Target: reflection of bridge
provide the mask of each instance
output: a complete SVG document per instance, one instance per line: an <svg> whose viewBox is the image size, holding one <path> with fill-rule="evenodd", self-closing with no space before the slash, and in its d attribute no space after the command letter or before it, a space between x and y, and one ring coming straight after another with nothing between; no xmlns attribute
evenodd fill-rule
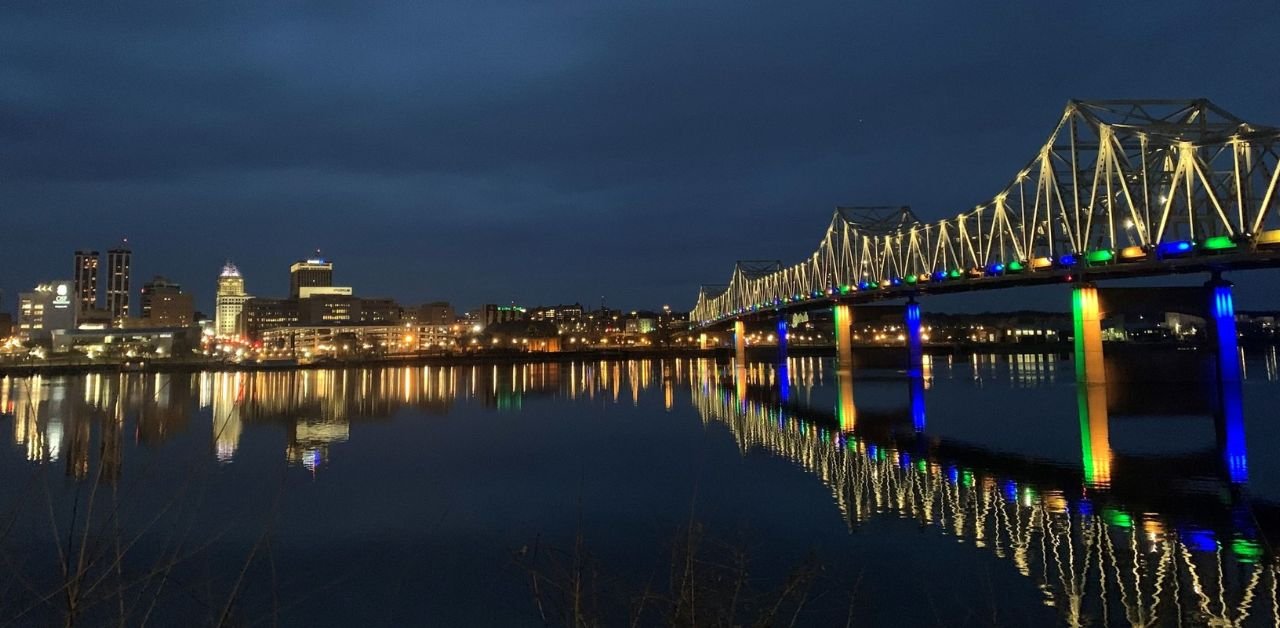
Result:
<svg viewBox="0 0 1280 628"><path fill-rule="evenodd" d="M1099 302L1092 280L1205 271L1214 272L1207 301L1215 333L1223 355L1234 355L1235 333L1230 285L1217 278L1223 270L1280 266L1280 129L1249 124L1205 100L1180 101L1071 101L1042 149L992 199L952 218L923 224L906 208L838 208L814 254L795 265L755 261L739 262L726 285L702 288L690 317L697 328L733 321L739 350L745 347L743 319L786 315L792 312L834 307L837 344L848 345L853 304L888 298L910 298L906 313L911 370L920 367L920 309L913 299L922 295L1062 282L1074 284L1077 355L1082 382L1102 383ZM1239 376L1228 363L1222 376L1228 380ZM779 338L785 338L785 317L779 325Z"/></svg>
<svg viewBox="0 0 1280 628"><path fill-rule="evenodd" d="M1116 618L1138 626L1185 620L1194 624L1240 625L1251 614L1279 622L1276 567L1259 546L1258 520L1276 522L1277 506L1249 502L1242 496L1245 478L1242 433L1232 425L1241 421L1239 399L1218 403L1219 442L1214 456L1192 455L1227 487L1232 503L1169 494L1169 486L1154 487L1142 477L1150 459L1113 456L1107 436L1108 405L1104 386L1082 386L1078 407L1081 421L1083 473L923 436L925 383L921 377L902 380L906 409L896 413L857 412L850 373L837 372L837 399L833 410L822 410L793 402L807 381L791 376L786 368L755 365L726 372L703 366L691 382L694 403L705 421L726 424L744 452L756 447L787 458L819 477L833 491L834 500L852 527L880 514L913 519L1011 560L1020 573L1035 580L1047 605L1056 607L1071 626ZM1184 478L1207 471L1182 469Z"/></svg>

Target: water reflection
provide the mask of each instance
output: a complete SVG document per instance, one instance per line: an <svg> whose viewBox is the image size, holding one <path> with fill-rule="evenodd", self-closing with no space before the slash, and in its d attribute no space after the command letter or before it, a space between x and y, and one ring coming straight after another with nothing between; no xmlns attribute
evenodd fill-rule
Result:
<svg viewBox="0 0 1280 628"><path fill-rule="evenodd" d="M705 425L727 428L743 455L761 450L788 459L826 485L835 507L850 529L861 528L877 517L907 519L1009 561L1072 626L1114 620L1146 625L1176 620L1231 625L1250 617L1277 619L1277 569L1263 542L1280 521L1280 506L1250 497L1241 385L1212 389L1112 384L1075 387L1075 406L1061 413L1069 424L1078 421L1080 451L1076 464L1066 466L1031 457L1035 453L999 451L930 434L930 400L941 382L974 382L978 395L999 395L1002 389L1045 389L1073 385L1056 355L947 356L925 361L919 378L893 372L841 371L830 360L797 357L778 364L677 360L195 374L133 374L0 380L0 410L12 420L12 442L31 463L58 464L75 480L120 478L128 440L151 449L193 432L207 440L210 460L233 465L253 432L274 429L285 436L282 459L316 473L360 433L352 425L389 421L404 409L439 417L462 403L509 413L549 398L585 404L641 405L650 390L668 412L693 407ZM1111 442L1116 420L1148 414L1212 417L1216 440L1190 452L1171 455L1129 454ZM888 408L858 402L857 394L879 387L899 400ZM1265 378L1273 378L1275 354L1265 356Z"/></svg>
<svg viewBox="0 0 1280 628"><path fill-rule="evenodd" d="M1264 556L1260 521L1276 522L1280 505L1249 500L1244 490L1247 474L1240 384L1214 389L1217 464L1198 453L1168 458L1115 455L1110 446L1108 385L1084 385L1077 388L1083 474L1051 464L1028 464L1025 458L937 438L923 439L926 378L905 377L904 410L848 422L854 411L852 378L838 376L836 409L772 401L758 373L748 370L745 391L742 380L730 387L713 377L691 383L692 398L705 423L727 425L743 452L761 449L794 461L826 484L851 528L881 516L912 519L1013 562L1020 574L1035 580L1046 605L1059 609L1065 624L1082 625L1119 619L1138 626L1177 621L1237 626L1252 614L1280 621L1277 569L1273 556ZM1053 382L1052 357L1014 356L1008 360L974 357L970 363L974 379L1006 373L1015 387ZM1109 388L1113 396L1165 394L1158 388L1117 384ZM1202 489L1207 477L1228 482L1227 498ZM1129 408L1145 406L1141 397L1117 405Z"/></svg>

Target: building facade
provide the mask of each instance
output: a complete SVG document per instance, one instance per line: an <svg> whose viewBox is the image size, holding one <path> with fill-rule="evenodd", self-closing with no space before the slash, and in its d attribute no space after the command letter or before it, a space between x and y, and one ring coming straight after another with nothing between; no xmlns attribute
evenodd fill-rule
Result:
<svg viewBox="0 0 1280 628"><path fill-rule="evenodd" d="M107 299L107 309L113 319L121 320L128 317L130 312L130 292L131 250L123 246L108 251Z"/></svg>
<svg viewBox="0 0 1280 628"><path fill-rule="evenodd" d="M100 261L99 252L95 250L76 250L75 255L75 264L74 275L75 293L79 311L84 312L98 308L98 290L99 266Z"/></svg>
<svg viewBox="0 0 1280 628"><path fill-rule="evenodd" d="M238 336L238 323L246 302L253 297L245 292L244 280L236 266L228 261L224 266L218 280L215 302L215 332L218 337L228 338Z"/></svg>
<svg viewBox="0 0 1280 628"><path fill-rule="evenodd" d="M333 285L333 263L320 258L313 258L304 260L299 260L290 266L290 298L297 299L301 297L301 288L308 287L329 287Z"/></svg>
<svg viewBox="0 0 1280 628"><path fill-rule="evenodd" d="M74 280L41 283L33 291L21 293L19 297L19 306L18 335L25 340L39 340L48 339L53 330L75 330L77 323L78 304L74 294Z"/></svg>
<svg viewBox="0 0 1280 628"><path fill-rule="evenodd" d="M180 285L160 276L156 276L141 289L140 294L141 317L149 327L185 327L194 323L194 304L191 295L183 293Z"/></svg>

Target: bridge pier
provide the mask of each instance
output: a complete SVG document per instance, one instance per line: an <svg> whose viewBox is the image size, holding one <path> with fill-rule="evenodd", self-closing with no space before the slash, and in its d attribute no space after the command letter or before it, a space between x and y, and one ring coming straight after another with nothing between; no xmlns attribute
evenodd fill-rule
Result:
<svg viewBox="0 0 1280 628"><path fill-rule="evenodd" d="M904 318L908 350L907 373L910 377L917 378L922 377L923 361L920 306L912 296L905 307Z"/></svg>
<svg viewBox="0 0 1280 628"><path fill-rule="evenodd" d="M779 362L785 364L787 358L789 333L788 332L788 322L784 313L778 320L776 326L776 332L778 355Z"/></svg>
<svg viewBox="0 0 1280 628"><path fill-rule="evenodd" d="M1210 341L1214 343L1217 381L1224 384L1239 382L1242 375L1233 297L1233 284L1222 279L1217 272L1205 286L1209 298L1208 317Z"/></svg>
<svg viewBox="0 0 1280 628"><path fill-rule="evenodd" d="M851 372L853 367L852 344L853 309L851 305L843 304L836 304L832 307L834 326L834 331L837 354L837 371L847 371Z"/></svg>
<svg viewBox="0 0 1280 628"><path fill-rule="evenodd" d="M709 338L707 332L702 332L699 336L699 349L704 351L709 348Z"/></svg>
<svg viewBox="0 0 1280 628"><path fill-rule="evenodd" d="M741 320L734 321L734 337L735 359L739 366L746 366L746 361L745 353L746 349L746 341L745 322Z"/></svg>
<svg viewBox="0 0 1280 628"><path fill-rule="evenodd" d="M914 430L918 435L924 431L926 423L926 414L924 394L925 389L923 377L909 377L910 411Z"/></svg>
<svg viewBox="0 0 1280 628"><path fill-rule="evenodd" d="M1109 442L1109 422L1106 385L1100 384L1078 383L1077 388L1078 410L1080 422L1083 467L1086 484L1091 487L1104 488L1110 485L1112 454Z"/></svg>
<svg viewBox="0 0 1280 628"><path fill-rule="evenodd" d="M1228 479L1233 484L1244 484L1248 479L1247 456L1245 437L1241 381L1219 382L1216 389L1217 401L1217 412L1215 418L1215 428L1219 447Z"/></svg>
<svg viewBox="0 0 1280 628"><path fill-rule="evenodd" d="M1083 283L1073 287L1073 307L1076 380L1078 385L1106 383L1101 334L1101 315L1097 287L1091 283Z"/></svg>

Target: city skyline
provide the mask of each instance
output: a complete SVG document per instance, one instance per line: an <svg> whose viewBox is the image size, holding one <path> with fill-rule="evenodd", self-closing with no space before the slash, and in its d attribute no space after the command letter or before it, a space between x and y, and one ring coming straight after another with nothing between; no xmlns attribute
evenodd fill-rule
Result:
<svg viewBox="0 0 1280 628"><path fill-rule="evenodd" d="M791 263L808 254L833 205L909 203L924 220L953 215L990 196L1048 133L1047 123L1071 97L1208 97L1247 119L1275 120L1280 87L1255 80L1250 59L1263 57L1276 15L1256 5L1183 3L1155 17L1138 7L1079 7L1065 15L1049 7L1010 6L976 14L965 7L818 7L803 13L765 7L685 9L485 9L386 5L376 10L215 12L207 7L164 7L130 15L127 8L18 10L3 28L16 53L0 64L14 86L6 106L10 139L0 150L14 223L1 240L0 285L8 295L66 273L62 251L128 234L138 250L135 277L167 276L194 292L203 310L211 300L210 268L231 257L253 278L253 292L284 294L285 280L272 272L282 252L320 248L343 264L342 284L406 302L446 298L457 303L599 301L627 308L663 303L687 310L699 284L720 281L732 260L769 255ZM1048 292L997 295L1002 309L1063 307L1062 295ZM1268 308L1277 282L1264 276L1240 285L1241 304ZM1044 44L1067 40L1085 24L1093 28L1090 47ZM961 62L950 51L982 41L981 63ZM1229 32L1217 17L1237 15ZM768 231L768 243L747 235Z"/></svg>

